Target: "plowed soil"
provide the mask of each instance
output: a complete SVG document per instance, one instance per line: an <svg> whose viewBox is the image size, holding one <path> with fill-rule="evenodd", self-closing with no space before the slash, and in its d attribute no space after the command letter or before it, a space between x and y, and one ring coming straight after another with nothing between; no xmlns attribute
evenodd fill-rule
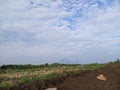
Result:
<svg viewBox="0 0 120 90"><path fill-rule="evenodd" d="M38 80L38 81L31 82L23 85L18 85L20 86L13 87L9 89L0 89L1 90L44 90L45 88L49 88L56 87L57 89L58 90L120 90L120 64L118 65L110 65L102 69L96 70L81 70L79 71L75 74L71 76L67 77L52 78L51 80L48 80L44 82ZM101 74L102 74L108 79L105 81L103 81L96 78L96 77Z"/></svg>
<svg viewBox="0 0 120 90"><path fill-rule="evenodd" d="M80 71L76 76L67 78L65 81L57 86L58 89L56 90L120 90L120 65L113 65L109 66L105 68L100 70L88 71L82 71L82 72ZM96 77L101 74L102 74L108 79L106 81L98 80Z"/></svg>

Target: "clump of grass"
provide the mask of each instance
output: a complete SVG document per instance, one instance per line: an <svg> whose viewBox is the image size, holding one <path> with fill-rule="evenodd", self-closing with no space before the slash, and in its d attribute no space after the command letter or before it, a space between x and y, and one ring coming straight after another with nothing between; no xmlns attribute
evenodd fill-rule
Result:
<svg viewBox="0 0 120 90"><path fill-rule="evenodd" d="M6 83L1 83L0 86L0 88L10 88L11 87L10 83L4 82Z"/></svg>
<svg viewBox="0 0 120 90"><path fill-rule="evenodd" d="M22 77L19 81L19 84L22 84L30 82L34 80L40 79L38 78L40 77L33 76L29 77L31 76L24 76L26 77Z"/></svg>
<svg viewBox="0 0 120 90"><path fill-rule="evenodd" d="M28 76L22 77L19 81L20 84L22 84L30 82L36 80L47 80L53 77L54 76L56 76L55 73L49 73L49 74L42 76Z"/></svg>
<svg viewBox="0 0 120 90"><path fill-rule="evenodd" d="M48 74L44 76L42 76L38 79L44 80L47 80L53 78L51 77L57 76L57 73L53 73L55 72Z"/></svg>

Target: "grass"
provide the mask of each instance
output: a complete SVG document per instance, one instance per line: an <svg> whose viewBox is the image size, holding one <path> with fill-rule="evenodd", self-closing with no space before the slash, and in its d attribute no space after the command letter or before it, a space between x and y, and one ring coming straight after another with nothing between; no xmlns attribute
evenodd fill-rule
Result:
<svg viewBox="0 0 120 90"><path fill-rule="evenodd" d="M11 87L10 83L5 83L7 82L0 84L0 88L7 88Z"/></svg>
<svg viewBox="0 0 120 90"><path fill-rule="evenodd" d="M58 77L62 75L62 76L66 76L66 77L71 75L71 73L72 75L74 71L81 70L90 70L102 68L106 66L105 64L89 64L87 65L67 65L55 66L57 67L53 66L53 67L51 66L43 68L39 68L27 69L23 70L25 69L19 69L21 70L16 69L12 70L13 69L4 70L0 70L0 79L1 83L0 84L0 88L8 88L14 85L23 84L34 81L35 80L44 80L42 81L50 79L53 77L58 76Z"/></svg>
<svg viewBox="0 0 120 90"><path fill-rule="evenodd" d="M31 77L27 76L26 77L22 77L19 82L19 84L22 84L30 82L34 80L36 80L40 78L38 77L34 77L36 76Z"/></svg>
<svg viewBox="0 0 120 90"><path fill-rule="evenodd" d="M105 64L87 64L89 65L85 65L82 67L80 68L87 69L92 69L90 70L94 69L98 69L102 68L106 66Z"/></svg>

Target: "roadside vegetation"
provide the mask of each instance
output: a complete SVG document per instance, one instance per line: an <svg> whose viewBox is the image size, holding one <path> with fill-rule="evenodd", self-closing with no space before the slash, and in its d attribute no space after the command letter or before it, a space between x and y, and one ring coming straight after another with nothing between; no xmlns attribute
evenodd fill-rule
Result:
<svg viewBox="0 0 120 90"><path fill-rule="evenodd" d="M91 64L87 64L83 65L79 64L57 64L59 63L50 64L46 63L42 65L30 65L32 64L24 65L4 65L0 66L0 88L8 88L13 86L27 83L31 82L35 80L48 80L52 78L52 77L56 77L65 76L67 77L71 75L75 72L79 70L90 70L99 69L105 67L107 65L111 64L115 64L119 63L120 65L120 62L118 58L117 61L108 63L106 64L96 64L98 63Z"/></svg>

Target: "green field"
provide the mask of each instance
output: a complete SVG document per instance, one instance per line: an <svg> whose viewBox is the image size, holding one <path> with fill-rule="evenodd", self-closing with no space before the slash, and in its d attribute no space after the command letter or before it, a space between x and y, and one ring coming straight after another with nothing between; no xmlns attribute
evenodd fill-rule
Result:
<svg viewBox="0 0 120 90"><path fill-rule="evenodd" d="M65 76L67 77L73 74L79 70L90 70L99 69L105 67L105 66L110 64L111 63L103 64L96 64L98 63L92 64L87 64L83 65L79 64L60 64L56 63L52 64L49 64L45 63L47 64L37 65L29 65L31 64L27 65L4 65L0 66L0 88L7 88L17 85L23 84L34 81L35 80L44 80L42 81L50 79L53 77ZM117 62L111 62L112 64L115 63L119 63Z"/></svg>

